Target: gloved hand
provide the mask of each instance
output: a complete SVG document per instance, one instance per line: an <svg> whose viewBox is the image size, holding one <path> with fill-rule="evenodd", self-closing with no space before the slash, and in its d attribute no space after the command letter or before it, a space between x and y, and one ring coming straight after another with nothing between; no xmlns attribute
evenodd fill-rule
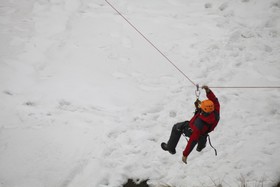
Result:
<svg viewBox="0 0 280 187"><path fill-rule="evenodd" d="M194 103L194 104L197 110L198 108L199 110L199 106L201 102L198 98Z"/></svg>
<svg viewBox="0 0 280 187"><path fill-rule="evenodd" d="M203 89L207 92L205 93L209 93L210 91L209 87L207 85L203 85L202 88Z"/></svg>
<svg viewBox="0 0 280 187"><path fill-rule="evenodd" d="M187 163L187 156L186 158L183 154L182 159L182 160L186 165Z"/></svg>

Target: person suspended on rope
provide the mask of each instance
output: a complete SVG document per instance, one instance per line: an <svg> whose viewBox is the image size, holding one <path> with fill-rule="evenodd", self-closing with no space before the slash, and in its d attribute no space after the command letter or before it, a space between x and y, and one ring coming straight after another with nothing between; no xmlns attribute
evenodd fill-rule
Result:
<svg viewBox="0 0 280 187"><path fill-rule="evenodd" d="M176 154L176 147L181 136L183 133L187 137L189 137L189 140L183 153L182 160L185 163L187 163L187 158L193 149L197 144L196 150L199 152L206 147L208 133L214 130L218 123L220 118L220 106L219 102L217 98L211 89L207 86L202 86L206 93L208 99L201 102L198 98L194 104L196 108L194 115L189 121L180 122L175 124L172 129L170 137L167 143L163 142L161 145L162 149L172 154Z"/></svg>

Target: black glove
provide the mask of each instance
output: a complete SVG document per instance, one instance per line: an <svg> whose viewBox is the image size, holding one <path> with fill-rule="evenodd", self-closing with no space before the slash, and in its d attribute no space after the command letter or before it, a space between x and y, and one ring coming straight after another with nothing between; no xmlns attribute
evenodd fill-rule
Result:
<svg viewBox="0 0 280 187"><path fill-rule="evenodd" d="M200 105L201 102L198 98L194 103L194 104L196 108L194 114L195 116L196 114L201 112Z"/></svg>
<svg viewBox="0 0 280 187"><path fill-rule="evenodd" d="M202 89L205 89L206 93L209 93L211 91L208 86L204 85L203 84Z"/></svg>
<svg viewBox="0 0 280 187"><path fill-rule="evenodd" d="M194 103L194 104L196 108L196 110L199 109L199 106L201 102L198 98Z"/></svg>

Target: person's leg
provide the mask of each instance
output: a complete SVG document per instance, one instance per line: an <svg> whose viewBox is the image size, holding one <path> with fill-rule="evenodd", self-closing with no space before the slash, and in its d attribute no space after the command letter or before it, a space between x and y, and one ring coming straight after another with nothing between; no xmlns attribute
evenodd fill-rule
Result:
<svg viewBox="0 0 280 187"><path fill-rule="evenodd" d="M184 127L183 132L186 137L190 137L192 134L192 130L189 126L189 121L186 121Z"/></svg>
<svg viewBox="0 0 280 187"><path fill-rule="evenodd" d="M206 146L207 140L207 135L209 134L204 134L206 135L201 136L198 141L198 144L196 150L199 152L203 150Z"/></svg>
<svg viewBox="0 0 280 187"><path fill-rule="evenodd" d="M184 128L185 122L182 122L175 124L172 129L169 140L168 141L165 145L165 143L162 143L162 147L164 150L168 150L171 154L175 154L176 152L176 147L178 143L181 136L182 132Z"/></svg>

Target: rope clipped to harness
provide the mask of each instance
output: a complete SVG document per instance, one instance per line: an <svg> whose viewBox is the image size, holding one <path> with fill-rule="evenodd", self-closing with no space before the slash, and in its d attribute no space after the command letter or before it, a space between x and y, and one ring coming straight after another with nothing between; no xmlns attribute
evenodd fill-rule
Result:
<svg viewBox="0 0 280 187"><path fill-rule="evenodd" d="M210 139L210 135L209 134L207 135L210 146L214 149L215 153L215 156L217 156L217 150L213 147Z"/></svg>

